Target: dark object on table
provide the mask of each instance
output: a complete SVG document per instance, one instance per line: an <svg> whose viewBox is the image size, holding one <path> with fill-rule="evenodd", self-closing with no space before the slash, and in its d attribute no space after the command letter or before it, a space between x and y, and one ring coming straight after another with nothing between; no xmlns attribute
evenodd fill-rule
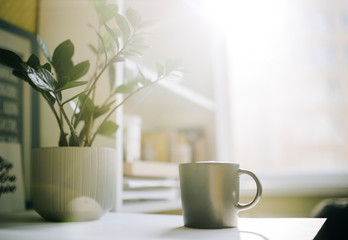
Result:
<svg viewBox="0 0 348 240"><path fill-rule="evenodd" d="M314 240L335 239L348 239L348 198L340 198L338 199L331 199L325 200L319 203L315 208L313 212L313 217L322 218L327 218L327 219L323 226L320 230Z"/></svg>

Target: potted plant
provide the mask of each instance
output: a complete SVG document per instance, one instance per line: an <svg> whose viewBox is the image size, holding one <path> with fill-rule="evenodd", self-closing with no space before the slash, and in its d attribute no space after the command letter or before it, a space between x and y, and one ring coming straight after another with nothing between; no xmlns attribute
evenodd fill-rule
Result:
<svg viewBox="0 0 348 240"><path fill-rule="evenodd" d="M111 118L119 107L132 96L141 90L154 84L162 79L173 75L182 70L179 66L177 61L168 61L164 64L157 64L157 79L147 79L138 66L138 74L136 78L126 80L120 85L115 85L115 63L123 62L127 59L141 56L143 51L148 48L144 43L143 30L151 22L143 22L140 15L134 9L127 9L124 15L119 14L117 4L107 4L105 0L89 0L98 17L98 26L94 27L98 41L98 46L90 46L96 57L95 70L87 80L79 80L86 77L91 65L88 60L73 64L74 46L70 40L66 40L57 46L51 56L42 39L38 38L38 43L48 62L42 64L37 56L32 54L27 61L22 60L16 53L5 49L0 49L0 63L13 69L13 74L30 84L46 101L55 117L60 133L58 143L59 147L40 148L33 150L32 159L32 199L34 208L45 220L62 221L81 221L97 219L113 207L115 185L115 167L116 155L114 149L93 147L93 143L97 135L113 135L119 127ZM109 76L109 90L103 103L97 104L95 100L96 90L99 81L105 78L104 74ZM116 94L123 94L123 101L117 102L115 98ZM64 94L70 91L70 98Z"/></svg>

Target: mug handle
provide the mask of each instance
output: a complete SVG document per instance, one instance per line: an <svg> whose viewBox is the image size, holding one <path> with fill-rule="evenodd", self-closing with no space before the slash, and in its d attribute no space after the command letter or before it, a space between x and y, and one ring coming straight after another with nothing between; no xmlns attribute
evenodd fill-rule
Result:
<svg viewBox="0 0 348 240"><path fill-rule="evenodd" d="M243 169L238 169L238 175L245 174L250 175L248 176L252 177L255 182L257 187L256 192L256 194L253 200L250 202L246 204L243 204L238 202L237 205L238 210L241 211L249 209L256 205L260 199L262 194L262 186L259 180L255 174L250 171Z"/></svg>

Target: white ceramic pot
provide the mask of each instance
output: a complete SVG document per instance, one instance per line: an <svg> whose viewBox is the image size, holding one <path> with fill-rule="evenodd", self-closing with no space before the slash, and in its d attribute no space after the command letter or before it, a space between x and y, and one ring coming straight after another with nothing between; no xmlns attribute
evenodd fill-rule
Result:
<svg viewBox="0 0 348 240"><path fill-rule="evenodd" d="M112 208L114 202L116 174L116 153L115 149L95 147L51 147L34 149L32 155L32 195L33 207L45 220L52 221L86 221L98 219Z"/></svg>

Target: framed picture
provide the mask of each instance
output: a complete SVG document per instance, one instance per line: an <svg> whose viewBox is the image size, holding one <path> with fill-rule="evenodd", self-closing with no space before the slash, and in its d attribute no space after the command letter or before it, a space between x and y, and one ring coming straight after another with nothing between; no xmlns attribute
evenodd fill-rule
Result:
<svg viewBox="0 0 348 240"><path fill-rule="evenodd" d="M19 210L24 207L30 208L31 204L30 187L30 159L32 148L39 147L39 116L38 112L39 106L39 96L31 87L22 80L13 76L11 69L3 65L0 65L0 191L0 211L4 211ZM0 19L0 48L8 49L15 52L24 59L28 59L31 53L38 53L35 35L6 22Z"/></svg>

